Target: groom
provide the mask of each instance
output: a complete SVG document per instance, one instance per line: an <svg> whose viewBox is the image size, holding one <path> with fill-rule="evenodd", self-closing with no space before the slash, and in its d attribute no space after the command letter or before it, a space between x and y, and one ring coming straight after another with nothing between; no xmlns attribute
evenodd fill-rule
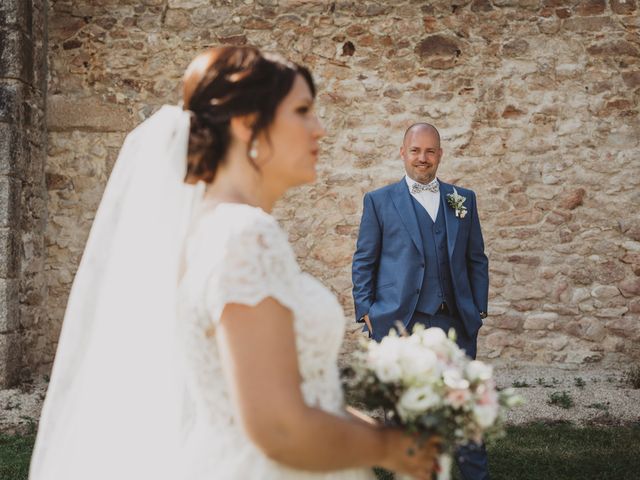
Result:
<svg viewBox="0 0 640 480"><path fill-rule="evenodd" d="M357 322L364 322L371 337L379 342L400 321L410 333L415 324L456 331L458 345L472 358L476 357L478 332L487 313L488 295L488 262L485 252L474 192L435 179L442 155L439 131L428 123L416 123L406 131L400 151L407 175L398 182L366 194L357 245L352 267L353 292ZM485 447L468 447L458 452L458 464L465 480L489 479Z"/></svg>

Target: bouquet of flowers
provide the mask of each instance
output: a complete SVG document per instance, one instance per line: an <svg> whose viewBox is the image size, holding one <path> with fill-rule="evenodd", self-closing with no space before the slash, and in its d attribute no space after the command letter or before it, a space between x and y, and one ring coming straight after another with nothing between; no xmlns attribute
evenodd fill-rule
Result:
<svg viewBox="0 0 640 480"><path fill-rule="evenodd" d="M450 479L453 452L456 447L473 442L477 443L501 435L505 410L520 403L521 399L510 389L497 392L493 376L492 367L479 361L472 360L456 345L454 330L447 335L439 328L425 328L417 324L411 336L399 336L393 331L379 343L367 341L356 355L355 378L350 384L349 396L369 410L383 408L391 422L412 432L427 436L435 434L442 438L444 449L439 459L440 469L439 480Z"/></svg>

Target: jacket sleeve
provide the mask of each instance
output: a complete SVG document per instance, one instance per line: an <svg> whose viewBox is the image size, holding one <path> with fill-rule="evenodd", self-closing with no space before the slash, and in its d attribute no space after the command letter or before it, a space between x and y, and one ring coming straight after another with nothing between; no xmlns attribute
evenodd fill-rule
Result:
<svg viewBox="0 0 640 480"><path fill-rule="evenodd" d="M364 203L356 249L353 257L352 270L353 293L355 308L356 321L361 321L362 317L368 313L375 299L375 286L382 241L382 230L375 210L375 206L370 194L365 194Z"/></svg>
<svg viewBox="0 0 640 480"><path fill-rule="evenodd" d="M475 305L479 311L487 312L488 304L488 291L489 287L488 264L488 259L484 251L484 243L479 219L476 199L475 194L471 192L472 203L470 211L471 219L471 228L467 246L466 260L470 284Z"/></svg>

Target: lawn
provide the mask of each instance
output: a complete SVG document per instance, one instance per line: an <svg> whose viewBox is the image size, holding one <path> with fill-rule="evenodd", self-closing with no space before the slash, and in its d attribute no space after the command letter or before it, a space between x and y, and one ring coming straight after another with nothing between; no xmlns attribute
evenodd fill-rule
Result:
<svg viewBox="0 0 640 480"><path fill-rule="evenodd" d="M27 480L28 467L35 438L34 435L20 436L9 436L0 434L0 479L5 480Z"/></svg>
<svg viewBox="0 0 640 480"><path fill-rule="evenodd" d="M492 480L549 480L586 480L590 479L607 480L626 480L638 477L640 470L640 424L624 427L594 427L578 428L565 424L550 425L540 424L533 424L524 426L509 427L506 437L488 446ZM29 460L33 442L33 436L12 436L0 435L0 478L4 480L26 480ZM392 476L379 473L379 478L389 480Z"/></svg>

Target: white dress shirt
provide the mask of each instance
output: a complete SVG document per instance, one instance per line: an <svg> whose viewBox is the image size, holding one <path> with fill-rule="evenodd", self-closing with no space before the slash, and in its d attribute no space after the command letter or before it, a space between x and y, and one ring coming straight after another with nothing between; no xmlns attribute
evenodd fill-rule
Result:
<svg viewBox="0 0 640 480"><path fill-rule="evenodd" d="M412 185L419 183L406 176L405 177L408 187L411 194L425 209L433 221L436 221L440 203L440 193L436 193L429 191L422 191L418 193L411 193ZM438 182L435 178L431 183Z"/></svg>

